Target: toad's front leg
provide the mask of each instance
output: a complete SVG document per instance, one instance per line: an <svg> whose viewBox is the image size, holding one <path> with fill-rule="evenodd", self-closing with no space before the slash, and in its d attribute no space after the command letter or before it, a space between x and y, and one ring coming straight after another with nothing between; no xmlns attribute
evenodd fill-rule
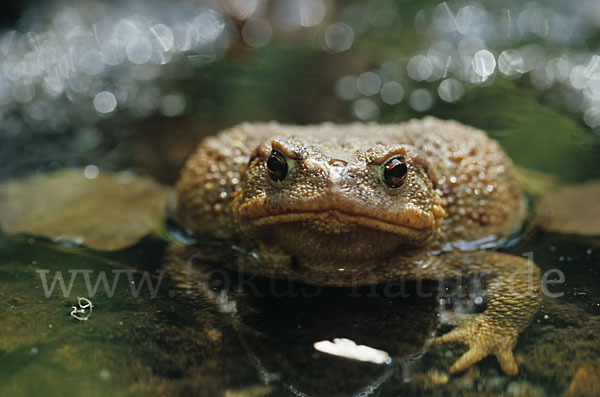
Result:
<svg viewBox="0 0 600 397"><path fill-rule="evenodd" d="M504 372L508 375L517 375L518 369L512 351L517 342L519 333L527 327L540 304L541 298L539 293L540 281L539 269L533 262L521 257L489 251L450 253L439 257L423 271L427 272L424 277L437 279L462 277L467 274L483 275L487 281L487 309L482 313L474 316L443 336L435 338L433 342L458 342L466 344L469 348L452 366L448 372L453 373L463 371L490 354L496 356Z"/></svg>

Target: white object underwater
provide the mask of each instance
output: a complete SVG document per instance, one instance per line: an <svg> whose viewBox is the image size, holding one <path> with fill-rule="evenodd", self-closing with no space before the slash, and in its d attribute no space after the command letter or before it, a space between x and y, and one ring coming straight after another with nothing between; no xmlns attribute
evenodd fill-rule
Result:
<svg viewBox="0 0 600 397"><path fill-rule="evenodd" d="M375 363L376 364L389 364L393 361L387 352L364 345L358 345L352 340L345 338L334 338L332 342L327 340L323 341L315 342L313 346L317 350L321 352L333 355L355 360Z"/></svg>

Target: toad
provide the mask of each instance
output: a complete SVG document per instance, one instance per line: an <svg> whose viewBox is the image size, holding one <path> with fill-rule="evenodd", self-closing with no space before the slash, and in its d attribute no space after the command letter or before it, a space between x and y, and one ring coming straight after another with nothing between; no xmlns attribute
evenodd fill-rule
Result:
<svg viewBox="0 0 600 397"><path fill-rule="evenodd" d="M521 225L525 215L525 202L511 163L497 142L487 137L484 132L457 122L428 117L399 124L358 123L341 125L329 123L307 126L282 125L277 123L243 123L204 140L187 162L178 181L171 211L174 221L193 232L231 241L253 253L235 265L243 272L277 278L287 278L320 285L338 286L365 285L402 280L436 280L460 277L474 271L486 276L487 308L433 342L463 342L469 348L450 368L451 374L465 370L489 354L496 356L505 374L517 375L518 369L512 352L519 334L529 323L539 304L539 269L527 259L485 249L491 243L509 235Z"/></svg>

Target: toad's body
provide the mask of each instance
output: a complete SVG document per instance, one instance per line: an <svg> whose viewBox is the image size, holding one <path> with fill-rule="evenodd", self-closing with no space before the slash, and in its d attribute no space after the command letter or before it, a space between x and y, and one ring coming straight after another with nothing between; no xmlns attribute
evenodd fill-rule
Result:
<svg viewBox="0 0 600 397"><path fill-rule="evenodd" d="M523 199L510 162L497 143L480 131L456 122L426 118L395 125L366 124L299 126L285 126L277 124L242 124L205 140L188 162L177 185L174 217L183 226L196 232L238 242L257 254L258 259L242 264L244 271L270 276L290 278L318 284L335 285L369 284L402 279L432 279L452 277L472 269L489 275L489 288L494 290L486 311L475 320L437 339L443 341L463 341L472 347L454 366L453 370L462 370L491 352L497 356L506 372L514 374L517 370L511 351L520 330L525 327L538 302L526 293L530 292L524 276L527 269L536 277L538 269L521 258L476 249L477 241L505 236L519 226L524 216ZM473 251L461 252L455 246L470 246Z"/></svg>

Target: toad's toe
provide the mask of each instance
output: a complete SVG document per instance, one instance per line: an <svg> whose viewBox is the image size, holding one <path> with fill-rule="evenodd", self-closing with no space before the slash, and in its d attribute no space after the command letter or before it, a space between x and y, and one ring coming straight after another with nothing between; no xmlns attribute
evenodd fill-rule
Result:
<svg viewBox="0 0 600 397"><path fill-rule="evenodd" d="M480 361L488 355L492 354L497 358L503 371L510 376L516 376L518 373L518 368L512 350L516 343L517 337L514 333L499 329L495 329L486 325L482 318L471 323L457 328L448 333L433 340L434 343L440 343L457 342L462 343L468 346L469 350L462 355L451 367L448 371L452 374L463 371Z"/></svg>

